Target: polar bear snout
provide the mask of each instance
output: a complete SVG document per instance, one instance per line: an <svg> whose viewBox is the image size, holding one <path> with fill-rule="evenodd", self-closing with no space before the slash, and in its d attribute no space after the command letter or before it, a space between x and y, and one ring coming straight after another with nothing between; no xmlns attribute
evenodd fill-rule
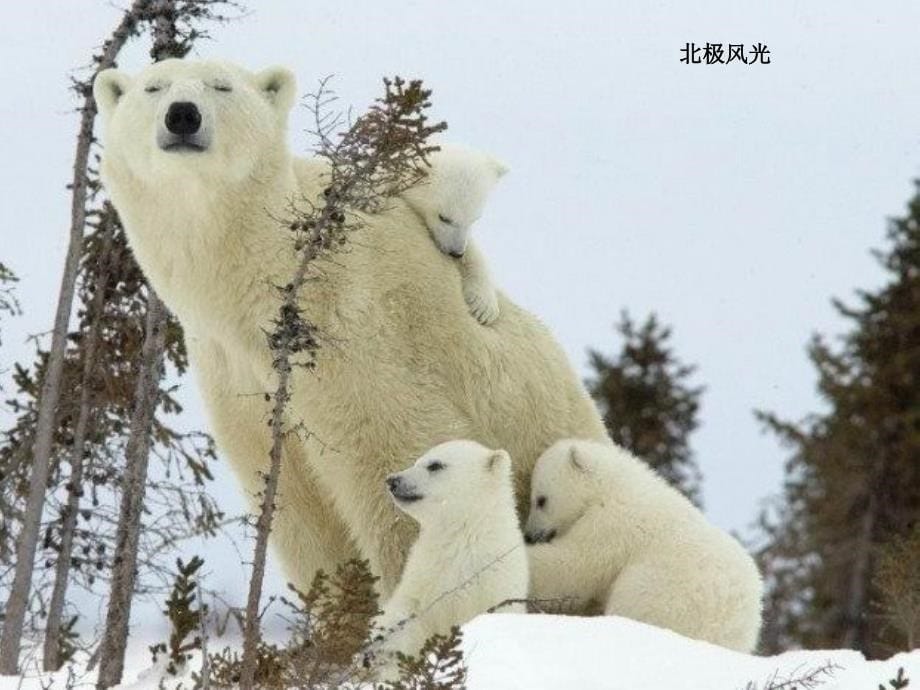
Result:
<svg viewBox="0 0 920 690"><path fill-rule="evenodd" d="M556 537L556 529L550 529L548 530L532 530L525 532L524 539L527 544L531 545L541 543L549 543Z"/></svg>
<svg viewBox="0 0 920 690"><path fill-rule="evenodd" d="M385 481L388 488L392 496L400 503L412 503L421 500L422 496L418 493L417 489L408 482L404 477L399 474L395 474L387 477Z"/></svg>
<svg viewBox="0 0 920 690"><path fill-rule="evenodd" d="M440 250L454 258L462 258L466 252L470 232L468 228L464 228L451 224L447 224L442 221L436 226L430 228L431 233Z"/></svg>
<svg viewBox="0 0 920 690"><path fill-rule="evenodd" d="M210 141L208 134L208 129L204 124L205 119L198 105L190 100L181 100L170 103L162 119L157 138L159 146L163 151L204 151L209 147Z"/></svg>
<svg viewBox="0 0 920 690"><path fill-rule="evenodd" d="M199 130L202 121L201 114L197 106L191 102L173 102L168 109L165 118L165 123L167 128L171 133L182 136L194 134Z"/></svg>

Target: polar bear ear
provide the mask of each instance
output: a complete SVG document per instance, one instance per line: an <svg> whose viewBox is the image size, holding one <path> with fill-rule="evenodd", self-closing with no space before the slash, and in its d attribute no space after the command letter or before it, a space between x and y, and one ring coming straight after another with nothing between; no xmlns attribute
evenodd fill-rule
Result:
<svg viewBox="0 0 920 690"><path fill-rule="evenodd" d="M288 113L294 102L296 91L296 79L291 71L282 67L273 67L262 71L256 75L256 83L260 91L278 112Z"/></svg>
<svg viewBox="0 0 920 690"><path fill-rule="evenodd" d="M125 73L113 68L109 68L98 73L93 81L93 97L102 115L106 117L110 114L120 99L131 85L131 77Z"/></svg>
<svg viewBox="0 0 920 690"><path fill-rule="evenodd" d="M501 178L511 170L506 164L499 160L495 158L491 159L491 163L494 172L497 178Z"/></svg>
<svg viewBox="0 0 920 690"><path fill-rule="evenodd" d="M586 473L589 471L588 466L584 460L579 454L576 447L574 445L570 447L569 461L572 468L581 473Z"/></svg>
<svg viewBox="0 0 920 690"><path fill-rule="evenodd" d="M510 470L511 461L510 456L506 450L495 450L490 453L486 461L486 470L490 472L495 472L500 469Z"/></svg>

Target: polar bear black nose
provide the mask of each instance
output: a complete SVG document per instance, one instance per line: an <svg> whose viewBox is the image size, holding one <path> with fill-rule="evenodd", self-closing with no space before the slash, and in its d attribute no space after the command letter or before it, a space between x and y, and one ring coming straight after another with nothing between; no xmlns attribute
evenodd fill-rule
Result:
<svg viewBox="0 0 920 690"><path fill-rule="evenodd" d="M386 483L388 487L391 492L395 492L398 488L400 484L400 477L393 475L386 477Z"/></svg>
<svg viewBox="0 0 920 690"><path fill-rule="evenodd" d="M189 102L175 102L170 105L165 118L165 123L168 130L174 134L181 135L188 135L196 133L199 129L201 124L201 116L196 104Z"/></svg>

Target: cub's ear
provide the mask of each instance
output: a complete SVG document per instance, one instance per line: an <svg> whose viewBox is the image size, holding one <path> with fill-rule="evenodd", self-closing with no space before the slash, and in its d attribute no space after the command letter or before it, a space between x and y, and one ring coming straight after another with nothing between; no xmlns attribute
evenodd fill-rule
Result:
<svg viewBox="0 0 920 690"><path fill-rule="evenodd" d="M490 453L486 461L486 470L489 472L495 472L500 470L505 471L510 471L511 465L511 458L507 451L503 450L495 450Z"/></svg>
<svg viewBox="0 0 920 690"><path fill-rule="evenodd" d="M575 445L570 446L569 461L572 468L581 473L588 473L589 469L588 465L584 459L580 455Z"/></svg>
<svg viewBox="0 0 920 690"><path fill-rule="evenodd" d="M256 75L256 84L261 92L277 111L287 113L295 102L296 86L296 78L290 70L282 67L271 67L261 72Z"/></svg>
<svg viewBox="0 0 920 690"><path fill-rule="evenodd" d="M501 178L502 177L509 172L510 168L506 164L499 160L495 158L491 159L491 164L494 172L497 178Z"/></svg>
<svg viewBox="0 0 920 690"><path fill-rule="evenodd" d="M125 73L113 68L109 68L98 73L93 81L93 97L103 117L108 117L120 99L131 85L131 77Z"/></svg>

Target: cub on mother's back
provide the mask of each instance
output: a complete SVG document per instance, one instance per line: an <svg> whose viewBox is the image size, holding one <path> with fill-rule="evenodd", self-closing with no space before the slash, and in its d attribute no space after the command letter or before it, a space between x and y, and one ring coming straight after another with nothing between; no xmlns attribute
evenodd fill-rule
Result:
<svg viewBox="0 0 920 690"><path fill-rule="evenodd" d="M507 173L507 167L489 154L454 144L439 144L439 150L429 154L427 174L423 181L403 192L402 197L411 208L421 216L435 243L442 252L456 258L462 279L463 296L472 314L484 325L491 325L499 316L498 300L485 257L470 238L472 226L482 214L488 197L498 180Z"/></svg>

